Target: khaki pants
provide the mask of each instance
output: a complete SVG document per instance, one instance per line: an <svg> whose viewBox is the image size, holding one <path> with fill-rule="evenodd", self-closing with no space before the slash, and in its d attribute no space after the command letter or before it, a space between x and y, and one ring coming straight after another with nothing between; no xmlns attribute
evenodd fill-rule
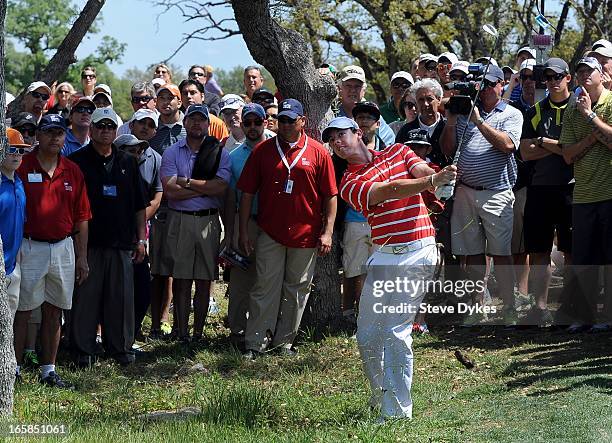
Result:
<svg viewBox="0 0 612 443"><path fill-rule="evenodd" d="M256 270L256 255L254 251L249 257L251 263L247 270L243 270L238 267L232 267L230 275L229 289L228 320L230 330L233 335L243 335L246 330L248 306L249 304L249 293L255 284L257 275ZM249 239L256 244L260 231L255 219L250 218L248 223ZM238 217L236 217L235 223L233 245L238 245L238 236L239 228ZM225 244L229 244L230 239L227 239ZM234 247L235 250L242 252Z"/></svg>
<svg viewBox="0 0 612 443"><path fill-rule="evenodd" d="M256 264L257 280L250 294L249 311L245 340L246 349L262 352L271 344L275 347L283 345L290 346L296 336L309 295L316 262L315 248L288 248L276 242L262 231L257 240L255 249L257 256Z"/></svg>

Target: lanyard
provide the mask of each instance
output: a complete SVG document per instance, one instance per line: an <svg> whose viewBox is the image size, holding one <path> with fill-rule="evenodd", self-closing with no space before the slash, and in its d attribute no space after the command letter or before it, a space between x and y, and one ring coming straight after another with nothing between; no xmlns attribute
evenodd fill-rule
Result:
<svg viewBox="0 0 612 443"><path fill-rule="evenodd" d="M288 179L291 173L291 169L295 166L304 153L307 147L308 142L308 138L309 137L305 136L305 141L304 146L293 161L291 165L289 165L287 160L282 150L278 141L278 137L276 137L276 147L282 161L286 167L288 171Z"/></svg>

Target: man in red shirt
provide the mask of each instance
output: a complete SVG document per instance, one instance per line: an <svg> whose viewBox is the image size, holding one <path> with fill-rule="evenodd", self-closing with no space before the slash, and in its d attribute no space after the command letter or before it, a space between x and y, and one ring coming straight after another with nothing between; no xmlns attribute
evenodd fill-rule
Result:
<svg viewBox="0 0 612 443"><path fill-rule="evenodd" d="M449 166L436 173L408 147L402 144L394 144L381 152L369 151L362 140L362 133L356 122L344 116L332 120L322 134L323 141L328 142L338 156L346 160L349 164L340 184L340 194L353 208L366 216L372 229L372 241L379 247L367 261L367 275L360 301L357 329L357 340L366 374L372 390L371 407L381 407L382 420L388 417L412 417L411 389L413 362L411 330L414 319L425 293L424 286L433 276L433 269L439 259L434 237L435 232L420 193L450 182L456 177L456 166Z"/></svg>
<svg viewBox="0 0 612 443"><path fill-rule="evenodd" d="M239 245L246 255L256 252L257 281L250 293L249 312L245 337L246 357L251 359L271 346L281 348L282 352L292 355L292 343L297 333L308 298L316 261L315 252L325 256L331 249L333 228L336 212L336 197L337 191L333 166L330 154L320 143L307 136L303 130L306 120L301 103L293 99L285 99L280 105L278 135L259 144L252 152L240 176L237 186L242 192L239 213ZM257 224L262 230L254 247L247 232L253 198L257 192L258 201Z"/></svg>
<svg viewBox="0 0 612 443"><path fill-rule="evenodd" d="M24 184L26 195L26 220L21 251L21 266L22 276L19 305L14 324L14 342L17 365L22 363L27 325L32 311L42 305L42 319L40 337L42 350L41 369L41 383L64 388L69 387L55 371L55 362L60 336L61 310L71 310L75 279L78 285L83 283L88 275L87 249L88 221L91 217L91 213L83 176L77 165L59 154L64 144L66 129L64 120L60 115L50 114L42 117L37 131L38 149L23 157L23 163L17 172ZM76 239L73 245L72 235Z"/></svg>

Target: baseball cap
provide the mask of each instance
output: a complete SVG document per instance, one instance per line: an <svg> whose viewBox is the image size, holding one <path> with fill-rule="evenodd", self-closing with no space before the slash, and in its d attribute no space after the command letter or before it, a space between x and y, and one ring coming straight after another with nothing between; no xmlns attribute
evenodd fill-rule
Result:
<svg viewBox="0 0 612 443"><path fill-rule="evenodd" d="M235 94L227 94L222 97L222 101L219 103L220 111L227 109L236 110L245 105L245 101L239 95Z"/></svg>
<svg viewBox="0 0 612 443"><path fill-rule="evenodd" d="M609 41L605 39L600 39L593 43L592 47L592 51L596 51L597 49L601 47L608 48L612 48L612 43Z"/></svg>
<svg viewBox="0 0 612 443"><path fill-rule="evenodd" d="M298 100L289 98L282 101L279 105L279 110L278 117L285 116L294 119L296 119L304 115L303 106Z"/></svg>
<svg viewBox="0 0 612 443"><path fill-rule="evenodd" d="M508 71L512 74L516 73L516 71L510 66L506 65L501 68L504 73Z"/></svg>
<svg viewBox="0 0 612 443"><path fill-rule="evenodd" d="M526 47L522 47L517 51L516 55L518 56L521 52L527 52L532 56L529 58L534 58L535 60L536 54L536 50L533 48L528 47L530 46L524 46Z"/></svg>
<svg viewBox="0 0 612 443"><path fill-rule="evenodd" d="M206 118L208 120L210 120L209 114L209 110L207 106L203 104L191 104L187 109L185 113L185 117L189 117L195 114L200 114Z"/></svg>
<svg viewBox="0 0 612 443"><path fill-rule="evenodd" d="M157 92L158 96L163 90L167 90L174 96L178 98L180 98L180 91L177 85L173 84L167 84L163 83Z"/></svg>
<svg viewBox="0 0 612 443"><path fill-rule="evenodd" d="M346 81L350 79L355 79L365 83L366 81L364 70L360 66L354 65L350 65L343 68L340 73L340 77L341 81Z"/></svg>
<svg viewBox="0 0 612 443"><path fill-rule="evenodd" d="M586 65L594 69L596 69L602 72L602 67L598 60L593 57L584 57L576 64L576 68L577 70L580 65Z"/></svg>
<svg viewBox="0 0 612 443"><path fill-rule="evenodd" d="M165 82L163 79L159 78L155 78L151 80L151 84L155 87L159 87L165 84Z"/></svg>
<svg viewBox="0 0 612 443"><path fill-rule="evenodd" d="M30 145L26 143L25 142L21 133L15 129L11 128L6 128L6 134L8 138L9 145L12 146L30 147Z"/></svg>
<svg viewBox="0 0 612 443"><path fill-rule="evenodd" d="M72 106L70 111L71 115L73 113L75 108L80 105L84 103L89 104L95 107L95 104L90 96L82 96L78 98L78 99Z"/></svg>
<svg viewBox="0 0 612 443"><path fill-rule="evenodd" d="M430 146L431 144L429 136L427 130L418 128L408 131L404 144L409 145L425 145Z"/></svg>
<svg viewBox="0 0 612 443"><path fill-rule="evenodd" d="M147 118L151 119L154 123L157 128L158 126L159 117L158 113L153 110L145 108L144 109L140 109L133 114L131 121L140 121Z"/></svg>
<svg viewBox="0 0 612 443"><path fill-rule="evenodd" d="M352 111L352 115L354 119L358 114L363 113L367 113L375 116L377 120L380 118L380 111L378 105L373 102L364 101L366 102L361 102L356 104Z"/></svg>
<svg viewBox="0 0 612 443"><path fill-rule="evenodd" d="M459 61L458 56L451 52L444 52L438 56L438 63L441 63L441 59L445 58L452 64L453 64Z"/></svg>
<svg viewBox="0 0 612 443"><path fill-rule="evenodd" d="M111 106L113 106L113 102L111 96L108 94L104 92L98 92L93 95L92 100L99 96L103 96L107 98L107 99L110 103Z"/></svg>
<svg viewBox="0 0 612 443"><path fill-rule="evenodd" d="M67 127L64 119L61 115L57 114L45 114L41 119L38 125L38 130L44 130L52 128L59 128L66 131Z"/></svg>
<svg viewBox="0 0 612 443"><path fill-rule="evenodd" d="M359 127L355 121L347 117L336 117L329 122L327 126L322 132L322 139L324 143L329 141L331 131L335 129L359 129Z"/></svg>
<svg viewBox="0 0 612 443"><path fill-rule="evenodd" d="M137 146L145 148L149 147L149 143L146 141L138 139L137 137L131 134L122 134L115 139L113 143L117 149L122 149L128 146Z"/></svg>
<svg viewBox="0 0 612 443"><path fill-rule="evenodd" d="M7 107L11 102L15 100L15 96L12 94L8 92L5 92L5 103Z"/></svg>
<svg viewBox="0 0 612 443"><path fill-rule="evenodd" d="M454 63L453 63L449 72L449 73L453 71L459 71L465 73L463 74L468 74L469 72L469 62L465 61L458 61Z"/></svg>
<svg viewBox="0 0 612 443"><path fill-rule="evenodd" d="M14 128L17 128L29 125L36 127L37 125L37 121L36 117L32 114L27 112L22 112L18 114L17 118L13 121L11 126Z"/></svg>
<svg viewBox="0 0 612 443"><path fill-rule="evenodd" d="M108 96L112 96L112 92L110 87L106 84L104 84L102 83L95 86L93 92L94 90L94 95L99 92L103 92L107 94Z"/></svg>
<svg viewBox="0 0 612 443"><path fill-rule="evenodd" d="M106 119L111 121L118 125L118 120L117 115L112 108L97 108L92 115L91 122L94 124Z"/></svg>
<svg viewBox="0 0 612 443"><path fill-rule="evenodd" d="M47 93L51 96L51 88L45 83L41 81L37 81L32 83L27 87L27 93L30 93L42 87L42 88L46 89Z"/></svg>
<svg viewBox="0 0 612 443"><path fill-rule="evenodd" d="M425 63L431 61L438 62L438 57L437 57L434 55L429 53L425 53L420 55L418 61L419 65L421 63Z"/></svg>
<svg viewBox="0 0 612 443"><path fill-rule="evenodd" d="M264 119L268 118L264 109L260 104L254 103L250 103L245 105L242 109L242 119L243 119L247 116L252 114L255 115L260 118Z"/></svg>
<svg viewBox="0 0 612 443"><path fill-rule="evenodd" d="M264 88L261 88L257 90L252 94L252 101L262 100L263 101L271 101L275 100L275 97L273 93L268 90Z"/></svg>
<svg viewBox="0 0 612 443"><path fill-rule="evenodd" d="M404 79L408 81L411 85L414 84L414 80L411 74L405 71L398 71L393 74L390 80L392 84L396 79Z"/></svg>
<svg viewBox="0 0 612 443"><path fill-rule="evenodd" d="M533 70L533 68L536 64L536 60L534 59L527 59L523 61L520 66L519 72L523 71L525 69Z"/></svg>
<svg viewBox="0 0 612 443"><path fill-rule="evenodd" d="M503 81L504 79L504 74L502 70L502 69L495 65L490 65L485 76L485 79L492 82Z"/></svg>
<svg viewBox="0 0 612 443"><path fill-rule="evenodd" d="M569 73L569 67L567 63L563 60L559 58L550 58L544 63L545 69L549 69L557 73Z"/></svg>

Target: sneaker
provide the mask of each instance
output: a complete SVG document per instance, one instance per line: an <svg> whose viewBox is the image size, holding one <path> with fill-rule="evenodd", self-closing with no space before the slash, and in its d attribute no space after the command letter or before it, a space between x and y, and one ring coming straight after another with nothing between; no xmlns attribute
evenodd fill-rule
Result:
<svg viewBox="0 0 612 443"><path fill-rule="evenodd" d="M531 297L528 295L526 295L517 290L515 290L514 295L514 306L516 311L520 311L527 310L531 307Z"/></svg>
<svg viewBox="0 0 612 443"><path fill-rule="evenodd" d="M217 315L220 313L220 309L219 306L213 297L211 297L209 302L208 313L210 315Z"/></svg>
<svg viewBox="0 0 612 443"><path fill-rule="evenodd" d="M535 306L528 311L525 319L523 322L524 324L529 325L544 327L552 325L554 323L554 319L551 313L548 309L542 309Z"/></svg>
<svg viewBox="0 0 612 443"><path fill-rule="evenodd" d="M574 323L567 328L567 332L571 334L574 334L584 332L590 329L590 326L579 323Z"/></svg>
<svg viewBox="0 0 612 443"><path fill-rule="evenodd" d="M73 389L74 387L68 383L63 381L59 375L55 371L51 371L47 377L40 379L40 382L48 386L60 388L65 389Z"/></svg>
<svg viewBox="0 0 612 443"><path fill-rule="evenodd" d="M279 352L281 356L288 357L296 357L298 354L298 350L292 347L281 347Z"/></svg>
<svg viewBox="0 0 612 443"><path fill-rule="evenodd" d="M600 323L593 325L588 331L589 333L593 333L606 332L612 330L612 325L608 323Z"/></svg>
<svg viewBox="0 0 612 443"><path fill-rule="evenodd" d="M518 315L515 309L510 308L508 309L503 309L502 312L503 324L507 327L512 327L517 325L518 323Z"/></svg>
<svg viewBox="0 0 612 443"><path fill-rule="evenodd" d="M172 328L169 322L165 321L162 321L160 327L160 331L163 337L164 336L169 336L172 332Z"/></svg>
<svg viewBox="0 0 612 443"><path fill-rule="evenodd" d="M475 313L470 314L464 318L463 322L463 326L466 327L480 326L483 322L487 321L488 319L487 315L485 313L477 312L473 312Z"/></svg>
<svg viewBox="0 0 612 443"><path fill-rule="evenodd" d="M243 359L247 361L254 361L262 355L262 353L254 350L247 350L246 352L242 354Z"/></svg>
<svg viewBox="0 0 612 443"><path fill-rule="evenodd" d="M491 294L488 288L485 288L485 291L483 295L483 305L487 306L492 304L493 301L492 298Z"/></svg>
<svg viewBox="0 0 612 443"><path fill-rule="evenodd" d="M35 351L33 350L25 350L23 356L23 362L22 366L25 368L36 368L39 366L39 362L38 357Z"/></svg>

